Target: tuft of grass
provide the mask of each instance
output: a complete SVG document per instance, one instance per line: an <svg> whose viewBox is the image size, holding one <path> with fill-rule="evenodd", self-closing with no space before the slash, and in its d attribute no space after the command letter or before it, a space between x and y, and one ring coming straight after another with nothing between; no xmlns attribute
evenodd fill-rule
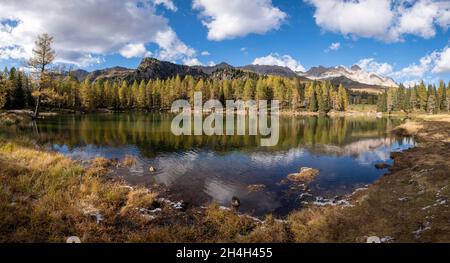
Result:
<svg viewBox="0 0 450 263"><path fill-rule="evenodd" d="M228 242L232 242L237 238L244 235L248 234L251 230L255 228L256 224L252 219L246 217L242 217L230 210L221 208L216 204L210 204L206 210L204 221L208 235L213 241Z"/></svg>
<svg viewBox="0 0 450 263"><path fill-rule="evenodd" d="M121 164L125 166L126 167L131 167L137 164L137 158L134 156L128 155L126 156L125 156L123 160L122 159Z"/></svg>
<svg viewBox="0 0 450 263"><path fill-rule="evenodd" d="M153 193L149 190L144 188L137 188L139 189L134 189L132 190L128 193L125 205L121 209L121 214L124 215L130 212L131 211L135 211L142 208L145 209L151 209L156 200L157 194Z"/></svg>

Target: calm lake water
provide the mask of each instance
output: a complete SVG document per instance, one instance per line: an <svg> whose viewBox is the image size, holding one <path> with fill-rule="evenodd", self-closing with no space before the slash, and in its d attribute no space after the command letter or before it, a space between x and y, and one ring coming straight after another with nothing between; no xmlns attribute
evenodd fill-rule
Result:
<svg viewBox="0 0 450 263"><path fill-rule="evenodd" d="M170 127L173 116L168 114L131 114L101 114L78 116L73 115L49 117L39 121L34 127L0 129L4 136L17 136L17 134L37 138L38 143L78 160L86 160L97 157L104 157L121 159L128 155L135 156L138 161L134 167L117 172L131 184L151 185L155 183L164 185L179 198L191 204L201 205L213 201L228 207L233 196L239 197L242 202L241 210L258 216L270 213L283 215L302 206L301 194L306 192L316 197L330 198L351 193L356 189L372 183L384 174L387 170L377 170L374 165L380 162L391 162L389 156L392 151L399 151L415 146L411 138L394 138L389 131L403 121L399 119L356 117L337 118L319 117L280 117L280 140L277 146L268 148L259 146L260 138L249 136L221 136L217 137L199 136L178 137L171 134ZM288 174L298 172L301 167L312 167L320 170L320 175L305 189L301 186L283 182ZM263 192L250 193L247 186L254 184L263 184L267 187ZM157 173L149 173L149 166L157 167Z"/></svg>

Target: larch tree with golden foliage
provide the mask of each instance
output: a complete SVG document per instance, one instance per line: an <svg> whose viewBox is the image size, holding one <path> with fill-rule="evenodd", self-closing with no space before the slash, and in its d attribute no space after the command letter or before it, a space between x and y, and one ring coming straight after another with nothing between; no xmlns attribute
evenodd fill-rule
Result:
<svg viewBox="0 0 450 263"><path fill-rule="evenodd" d="M39 115L39 113L42 95L43 92L46 87L46 83L50 80L48 72L48 68L52 63L56 57L55 52L52 47L53 41L54 41L53 37L45 33L38 36L35 43L35 47L32 51L33 55L29 61L29 65L34 71L37 76L38 82L38 88L35 93L36 99L36 103L35 107L34 116L36 119Z"/></svg>

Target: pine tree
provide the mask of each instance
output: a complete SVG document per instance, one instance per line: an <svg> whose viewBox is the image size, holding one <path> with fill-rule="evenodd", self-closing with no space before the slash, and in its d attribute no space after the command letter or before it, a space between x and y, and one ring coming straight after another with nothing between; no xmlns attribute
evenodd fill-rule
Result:
<svg viewBox="0 0 450 263"><path fill-rule="evenodd" d="M146 104L147 109L151 110L153 106L153 83L150 79L147 83L146 87L146 91L147 105ZM182 91L183 95L182 96L183 99L187 99L187 95L186 90Z"/></svg>
<svg viewBox="0 0 450 263"><path fill-rule="evenodd" d="M436 99L436 95L433 91L428 98L427 103L427 112L431 114L436 113L437 111Z"/></svg>
<svg viewBox="0 0 450 263"><path fill-rule="evenodd" d="M391 112L395 110L395 107L393 106L397 105L397 95L396 88L391 87L391 88L388 89L386 93L386 106L387 112L391 113Z"/></svg>
<svg viewBox="0 0 450 263"><path fill-rule="evenodd" d="M94 109L94 98L91 86L89 79L86 79L82 84L80 88L81 103L84 109L88 111L90 111Z"/></svg>
<svg viewBox="0 0 450 263"><path fill-rule="evenodd" d="M404 110L406 113L410 113L411 112L413 108L412 105L411 100L413 89L410 88L405 90L405 95Z"/></svg>
<svg viewBox="0 0 450 263"><path fill-rule="evenodd" d="M49 79L48 72L48 66L54 62L55 56L55 52L52 48L53 38L47 34L42 34L44 35L39 35L35 43L35 47L32 51L33 55L29 61L29 66L33 68L38 76L39 81L38 85L38 89L36 93L37 96L35 108L34 117L38 118L39 114L41 100L41 96L45 89L46 83Z"/></svg>
<svg viewBox="0 0 450 263"><path fill-rule="evenodd" d="M428 94L427 90L423 81L422 81L419 86L417 90L417 96L418 102L420 109L425 111L427 110L427 106Z"/></svg>
<svg viewBox="0 0 450 263"><path fill-rule="evenodd" d="M387 91L384 92L378 96L377 109L378 112L386 112L388 111L387 102Z"/></svg>
<svg viewBox="0 0 450 263"><path fill-rule="evenodd" d="M122 83L119 89L119 94L120 108L123 109L128 107L128 85L126 81L122 81Z"/></svg>
<svg viewBox="0 0 450 263"><path fill-rule="evenodd" d="M248 79L245 84L244 89L243 99L247 101L249 100L253 100L255 95L255 85L253 80L252 79Z"/></svg>
<svg viewBox="0 0 450 263"><path fill-rule="evenodd" d="M194 99L194 94L195 92L201 92L203 93L205 89L205 83L203 79L200 79L195 86L195 88L193 90L193 94L190 94L191 101L191 105L193 105ZM206 94L202 94L204 98L205 95Z"/></svg>
<svg viewBox="0 0 450 263"><path fill-rule="evenodd" d="M318 110L318 104L315 91L314 91L310 94L309 103L309 111L313 112L317 112Z"/></svg>
<svg viewBox="0 0 450 263"><path fill-rule="evenodd" d="M341 84L340 84L337 97L337 103L338 107L337 110L341 111L345 111L348 109L348 105L349 105L347 92L343 85Z"/></svg>
<svg viewBox="0 0 450 263"><path fill-rule="evenodd" d="M120 101L119 90L119 86L117 82L116 81L113 85L112 90L112 108L115 110L119 110L120 108Z"/></svg>
<svg viewBox="0 0 450 263"><path fill-rule="evenodd" d="M6 78L0 74L0 109L2 109L5 107L7 100L9 86L8 88L8 80L6 80Z"/></svg>
<svg viewBox="0 0 450 263"><path fill-rule="evenodd" d="M161 109L161 80L157 79L153 84L152 93L153 102L152 105L154 109ZM191 95L189 95L190 102L193 102L193 96L191 99ZM192 87L194 86L193 84ZM192 91L193 93L193 88Z"/></svg>
<svg viewBox="0 0 450 263"><path fill-rule="evenodd" d="M25 107L25 93L23 87L23 76L22 72L18 71L15 74L15 78L10 81L13 86L12 94L11 107L17 109L21 109Z"/></svg>
<svg viewBox="0 0 450 263"><path fill-rule="evenodd" d="M274 77L273 81L273 85L274 99L279 101L282 108L283 107L287 105L286 100L285 100L287 93L286 85L285 84L280 77Z"/></svg>
<svg viewBox="0 0 450 263"><path fill-rule="evenodd" d="M439 111L446 111L446 106L447 94L445 85L444 81L441 80L439 84L439 87L437 93L437 107Z"/></svg>
<svg viewBox="0 0 450 263"><path fill-rule="evenodd" d="M417 89L418 88L414 87L409 89L411 90L410 94L410 105L411 111L414 111L420 108L419 103L417 97Z"/></svg>
<svg viewBox="0 0 450 263"><path fill-rule="evenodd" d="M232 82L232 88L235 100L241 100L243 99L244 89L244 85L242 80L240 79L234 79Z"/></svg>
<svg viewBox="0 0 450 263"><path fill-rule="evenodd" d="M291 105L293 111L297 110L300 106L301 102L300 85L298 81L296 80L295 80L291 88L291 97L290 95L291 101Z"/></svg>
<svg viewBox="0 0 450 263"><path fill-rule="evenodd" d="M127 108L130 109L131 109L137 105L135 97L136 99L139 90L139 86L137 82L138 81L134 81L131 87L131 90L128 90L127 95ZM169 96L169 94L166 94L166 96Z"/></svg>
<svg viewBox="0 0 450 263"><path fill-rule="evenodd" d="M222 87L224 95L225 100L233 100L233 93L232 86L229 80L224 80L222 83Z"/></svg>
<svg viewBox="0 0 450 263"><path fill-rule="evenodd" d="M317 98L318 104L318 108L319 112L328 113L330 109L330 95L329 88L331 84L327 82L322 82L322 84L317 86L316 89Z"/></svg>
<svg viewBox="0 0 450 263"><path fill-rule="evenodd" d="M315 91L314 90L315 82L312 82L308 83L305 89L305 95L304 93L305 99L305 107L309 108L311 104L311 99L314 94Z"/></svg>
<svg viewBox="0 0 450 263"><path fill-rule="evenodd" d="M106 103L105 104L106 93L104 89L104 85L103 84L99 82L95 82L94 85L93 91L94 97L94 107L97 108L104 108Z"/></svg>
<svg viewBox="0 0 450 263"><path fill-rule="evenodd" d="M400 83L398 90L397 88L396 104L393 108L397 111L404 111L406 107L406 90L402 83L401 85Z"/></svg>
<svg viewBox="0 0 450 263"><path fill-rule="evenodd" d="M105 98L104 101L105 105L104 106L109 109L114 108L113 105L114 104L113 99L113 89L109 80L106 80L103 85L103 89L105 94Z"/></svg>
<svg viewBox="0 0 450 263"><path fill-rule="evenodd" d="M138 89L137 104L138 108L143 109L145 109L147 106L147 95L146 84L144 80L142 80L139 85Z"/></svg>

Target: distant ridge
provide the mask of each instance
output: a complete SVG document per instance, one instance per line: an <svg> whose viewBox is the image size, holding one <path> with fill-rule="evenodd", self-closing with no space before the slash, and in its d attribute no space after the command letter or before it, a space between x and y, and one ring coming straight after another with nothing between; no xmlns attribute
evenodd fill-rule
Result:
<svg viewBox="0 0 450 263"><path fill-rule="evenodd" d="M337 79L344 78L348 79L354 82L366 85L388 87L398 87L398 85L392 78L380 76L375 73L371 72L367 72L363 70L360 66L354 64L350 69L344 66L340 66L332 67L327 68L322 66L312 68L308 71L304 73L298 73L301 75L309 79L314 80L328 80L333 81Z"/></svg>
<svg viewBox="0 0 450 263"><path fill-rule="evenodd" d="M398 87L398 84L391 78L380 76L374 73L364 71L361 67L355 65L350 68L344 66L330 67L326 67L320 66L312 68L306 72L295 72L288 67L264 65L250 65L239 67L235 67L224 62L213 66L191 66L181 65L152 58L144 58L141 62L137 69L130 69L122 67L115 67L89 72L82 70L76 70L73 74L81 81L87 78L94 82L105 80L120 81L124 80L128 82L155 79L167 79L177 76L184 77L188 75L197 78L207 78L220 80L227 79L256 77L259 75L271 75L292 78L296 78L302 81L311 81L318 80L329 81L336 85L342 84L350 89L364 91L371 93L379 93L388 87Z"/></svg>

